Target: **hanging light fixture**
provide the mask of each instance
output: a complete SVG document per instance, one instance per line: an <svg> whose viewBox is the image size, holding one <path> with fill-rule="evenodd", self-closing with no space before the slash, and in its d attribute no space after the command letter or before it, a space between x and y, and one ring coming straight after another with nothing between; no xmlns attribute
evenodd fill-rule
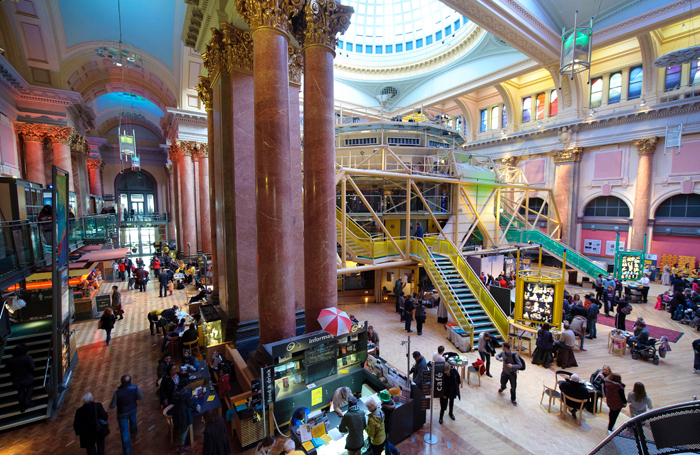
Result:
<svg viewBox="0 0 700 455"><path fill-rule="evenodd" d="M593 17L591 17L589 27L580 27L578 24L578 10L576 10L573 29L567 31L565 25L562 30L561 43L560 67L559 71L560 75L560 85L559 89L561 90L561 75L569 75L572 80L575 74L588 71L588 84L590 84L590 77L592 46L592 37Z"/></svg>
<svg viewBox="0 0 700 455"><path fill-rule="evenodd" d="M681 49L674 50L659 57L654 61L653 65L658 68L665 68L682 65L696 60L700 60L700 46L697 45L696 41L692 11L692 2L691 0L689 10L689 19L692 29L690 33L688 33L688 47ZM690 46L691 35L693 39L693 46ZM682 28L686 27L686 23L684 22L681 27Z"/></svg>

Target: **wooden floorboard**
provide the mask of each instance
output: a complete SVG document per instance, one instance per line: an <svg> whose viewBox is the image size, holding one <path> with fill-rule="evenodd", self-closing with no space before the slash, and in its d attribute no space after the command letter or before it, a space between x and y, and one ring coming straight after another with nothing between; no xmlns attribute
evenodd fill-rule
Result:
<svg viewBox="0 0 700 455"><path fill-rule="evenodd" d="M104 331L97 331L97 321L80 322L74 325L79 346L80 363L73 376L65 403L53 421L0 434L0 455L69 454L83 453L72 430L72 421L83 394L89 390L106 408L122 374L130 373L146 397L139 405L138 419L139 431L133 446L133 454L176 453L165 434L165 425L155 393L155 371L160 352L160 337L150 335L146 314L151 309L185 303L185 291L175 291L174 296L160 300L156 286L151 285L146 293L126 290L126 283L119 283L125 305L125 319L117 322L111 346L104 346ZM497 395L500 362L491 366L494 379L483 377L480 388L474 380L462 389L462 400L455 403L456 422L447 418L442 426L437 423L439 404L435 406L434 434L438 436L438 444L430 446L422 439L429 429L428 425L397 446L404 454L537 454L586 453L606 436L607 406L601 414L584 413L583 425L578 427L571 417L561 420L554 409L548 415L546 405L539 405L543 382L554 385L554 371L531 365L518 378L518 407L512 406L507 393ZM586 340L587 352L575 352L579 367L572 370L587 378L596 369L607 363L620 374L630 389L635 381L643 381L656 407L689 400L700 391L700 375L691 374L693 357L691 342L700 337L698 332L669 319L668 313L653 310L653 304L636 305L631 317L642 315L649 324L681 331L685 335L672 346L673 351L657 367L645 361L609 355L606 346L609 327L598 326L598 340ZM359 297L354 304L342 304L341 308L374 326L380 335L382 356L399 369L406 369L405 349L399 345L407 336L391 301L383 304L364 303L364 297ZM429 359L440 343L450 350L456 350L445 338L445 330L436 320L436 309L429 309L422 337L411 333L411 350L419 350ZM115 410L109 410L111 434L107 438L107 455L119 455L121 451ZM191 453L201 453L201 422L195 422L196 446ZM252 454L254 451L241 452L230 437L234 453ZM629 417L625 410L618 420L618 425ZM656 295L662 288L655 284L650 295ZM472 362L478 357L474 352L465 355ZM113 283L104 283L102 292L107 292ZM569 288L578 293L582 289Z"/></svg>

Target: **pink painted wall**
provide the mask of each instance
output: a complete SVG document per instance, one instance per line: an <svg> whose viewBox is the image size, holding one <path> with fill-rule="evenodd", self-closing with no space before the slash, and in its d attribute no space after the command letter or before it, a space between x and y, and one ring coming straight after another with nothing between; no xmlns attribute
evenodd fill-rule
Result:
<svg viewBox="0 0 700 455"><path fill-rule="evenodd" d="M693 141L691 142L684 142L681 146L681 154L672 154L672 161L671 174L700 173L700 141Z"/></svg>
<svg viewBox="0 0 700 455"><path fill-rule="evenodd" d="M579 252L591 257L614 257L605 255L606 241L615 241L617 233L613 231L590 230L584 229L581 232L581 240L578 248ZM601 240L601 254L599 255L587 253L584 253L584 239L595 240ZM625 243L625 247L628 248L627 232L620 232L620 241Z"/></svg>
<svg viewBox="0 0 700 455"><path fill-rule="evenodd" d="M622 150L616 150L612 151L602 152L594 154L594 178L597 179L620 178L622 171Z"/></svg>
<svg viewBox="0 0 700 455"><path fill-rule="evenodd" d="M650 251L651 254L657 254L660 260L662 254L667 254L683 256L694 256L696 259L696 265L700 256L700 236L677 236L657 235L655 234L652 239Z"/></svg>

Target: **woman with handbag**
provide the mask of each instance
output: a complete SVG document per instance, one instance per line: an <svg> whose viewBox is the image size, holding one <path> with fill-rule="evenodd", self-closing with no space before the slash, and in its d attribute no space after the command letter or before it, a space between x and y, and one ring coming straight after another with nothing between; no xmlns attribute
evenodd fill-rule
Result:
<svg viewBox="0 0 700 455"><path fill-rule="evenodd" d="M123 319L123 314L124 312L122 308L121 294L119 290L117 285L113 286L112 287L111 302L112 310L114 315L119 317L120 320Z"/></svg>
<svg viewBox="0 0 700 455"><path fill-rule="evenodd" d="M105 438L109 433L108 422L108 414L104 409L102 404L94 402L92 394L88 392L82 398L84 405L76 410L73 426L76 435L80 436L80 447L86 449L87 455L104 455L105 451Z"/></svg>
<svg viewBox="0 0 700 455"><path fill-rule="evenodd" d="M627 300L627 295L623 295L621 299L617 302L617 309L615 321L615 327L619 330L626 331L626 316L630 314L632 310L632 306Z"/></svg>

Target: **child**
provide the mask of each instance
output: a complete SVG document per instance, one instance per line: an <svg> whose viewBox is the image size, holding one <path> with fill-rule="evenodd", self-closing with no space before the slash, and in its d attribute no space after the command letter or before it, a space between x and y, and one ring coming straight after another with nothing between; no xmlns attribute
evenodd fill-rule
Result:
<svg viewBox="0 0 700 455"><path fill-rule="evenodd" d="M173 291L174 287L173 281L170 281L167 286L167 287L169 291L170 295L173 295Z"/></svg>

